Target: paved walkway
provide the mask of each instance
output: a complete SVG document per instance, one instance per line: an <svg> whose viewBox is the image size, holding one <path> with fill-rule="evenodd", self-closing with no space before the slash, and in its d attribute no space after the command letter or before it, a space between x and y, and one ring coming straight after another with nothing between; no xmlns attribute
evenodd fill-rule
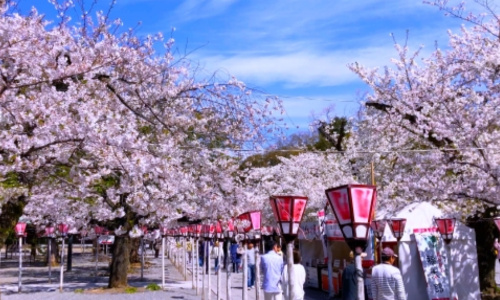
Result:
<svg viewBox="0 0 500 300"><path fill-rule="evenodd" d="M53 267L51 272L52 277L49 283L48 268L38 261L31 263L24 258L22 285L22 292L18 294L18 256L6 260L3 252L0 264L0 300L19 300L23 299L44 300L54 299L61 300L73 300L104 299L108 300L129 299L155 299L217 300L217 277L212 269L210 278L211 284L211 296L202 297L203 275L201 268L199 268L198 292L193 288L191 265L187 270L186 281L181 269L174 266L173 260L165 259L165 286L163 291L149 291L143 290L147 285L153 283L162 286L162 258L155 258L148 253L144 275L141 280L140 265L134 265L128 279L129 285L138 288L137 292L131 294L115 293L101 288L107 287L109 255L100 255L96 275L95 261L91 253L74 253L72 271L64 273L64 285L63 292L59 292L59 281L60 267ZM243 277L242 273L231 274L231 299L226 299L227 274L223 269L219 274L221 285L220 300L232 300L243 299L242 281ZM306 300L328 300L327 293L312 289L306 289ZM256 289L247 290L247 300L257 300ZM208 276L205 276L205 286L208 287ZM260 298L264 299L262 292Z"/></svg>

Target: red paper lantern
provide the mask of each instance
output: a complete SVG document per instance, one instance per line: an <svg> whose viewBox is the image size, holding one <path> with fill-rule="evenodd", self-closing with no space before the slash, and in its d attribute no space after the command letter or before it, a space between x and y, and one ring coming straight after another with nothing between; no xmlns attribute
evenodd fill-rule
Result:
<svg viewBox="0 0 500 300"><path fill-rule="evenodd" d="M202 224L193 224L194 228L193 230L194 236L198 238L201 237L202 229Z"/></svg>
<svg viewBox="0 0 500 300"><path fill-rule="evenodd" d="M160 225L159 227L160 233L162 236L163 237L167 236L168 232L168 227L164 226L165 225Z"/></svg>
<svg viewBox="0 0 500 300"><path fill-rule="evenodd" d="M215 226L212 224L204 224L202 227L202 236L205 238L210 239L214 238L215 232Z"/></svg>
<svg viewBox="0 0 500 300"><path fill-rule="evenodd" d="M24 237L25 235L26 227L26 223L22 222L18 222L15 226L15 233L17 237Z"/></svg>
<svg viewBox="0 0 500 300"><path fill-rule="evenodd" d="M180 228L179 226L179 231L181 236L186 237L187 237L188 233L188 227L186 226L181 226Z"/></svg>
<svg viewBox="0 0 500 300"><path fill-rule="evenodd" d="M45 226L45 236L50 238L54 237L55 227L51 226L47 226L46 228Z"/></svg>
<svg viewBox="0 0 500 300"><path fill-rule="evenodd" d="M143 233L143 237L144 236L148 233L148 227L146 225L142 225L140 228Z"/></svg>
<svg viewBox="0 0 500 300"><path fill-rule="evenodd" d="M256 231L261 229L261 211L252 211L244 213L237 217L237 220L239 224L240 225L236 226L236 231L239 233L247 233L252 230ZM247 224L245 227L245 223Z"/></svg>
<svg viewBox="0 0 500 300"><path fill-rule="evenodd" d="M301 196L271 196L270 199L271 206L282 235L287 242L289 242L295 239L297 235L303 216L308 199L307 197Z"/></svg>
<svg viewBox="0 0 500 300"><path fill-rule="evenodd" d="M215 226L215 235L217 239L222 239L224 236L222 228L222 223L220 220L216 222L214 226Z"/></svg>
<svg viewBox="0 0 500 300"><path fill-rule="evenodd" d="M495 224L500 232L500 217L497 217L493 219Z"/></svg>
<svg viewBox="0 0 500 300"><path fill-rule="evenodd" d="M388 221L392 233L399 243L400 240L403 236L406 223L407 220L404 218L395 218L388 220Z"/></svg>
<svg viewBox="0 0 500 300"><path fill-rule="evenodd" d="M224 237L227 239L232 239L234 235L234 230L235 230L234 226L234 222L232 218L225 221L221 222L221 226L224 234Z"/></svg>
<svg viewBox="0 0 500 300"><path fill-rule="evenodd" d="M328 189L325 192L329 203L337 220L345 240L354 251L356 247L366 248L369 230L376 202L376 187L371 185L363 185L351 184Z"/></svg>
<svg viewBox="0 0 500 300"><path fill-rule="evenodd" d="M375 237L379 240L381 240L384 234L385 228L387 224L387 220L373 220L371 223L371 229L373 230Z"/></svg>
<svg viewBox="0 0 500 300"><path fill-rule="evenodd" d="M69 226L68 224L60 223L58 226L58 230L60 235L63 237L67 236L69 230Z"/></svg>
<svg viewBox="0 0 500 300"><path fill-rule="evenodd" d="M103 227L98 226L94 226L94 230L95 234L99 236L99 235L103 235L105 228Z"/></svg>
<svg viewBox="0 0 500 300"><path fill-rule="evenodd" d="M448 244L449 244L453 238L453 234L455 229L456 219L454 218L435 218L434 220L441 236L447 245Z"/></svg>

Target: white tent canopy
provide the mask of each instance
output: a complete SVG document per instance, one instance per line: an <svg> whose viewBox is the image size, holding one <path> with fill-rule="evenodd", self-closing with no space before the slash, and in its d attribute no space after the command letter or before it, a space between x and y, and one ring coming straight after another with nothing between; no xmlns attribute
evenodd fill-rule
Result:
<svg viewBox="0 0 500 300"><path fill-rule="evenodd" d="M443 216L443 212L438 208L427 202L411 204L395 214L391 214L391 218L407 218L405 230L399 248L399 262L402 273L408 300L420 300L428 298L426 290L427 285L416 242L413 233L414 229L431 228L435 226L433 218ZM453 268L454 282L453 288L459 299L480 299L479 279L477 257L475 234L474 230L457 221L453 239L450 244L451 248L451 259ZM396 241L391 232L389 226L386 226L384 234L383 241ZM446 249L439 249L443 254Z"/></svg>

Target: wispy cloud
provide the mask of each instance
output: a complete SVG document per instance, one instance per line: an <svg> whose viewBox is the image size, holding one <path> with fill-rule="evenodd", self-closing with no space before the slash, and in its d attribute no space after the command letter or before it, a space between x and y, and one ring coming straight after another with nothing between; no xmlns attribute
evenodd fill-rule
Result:
<svg viewBox="0 0 500 300"><path fill-rule="evenodd" d="M237 0L186 0L181 2L181 3L174 12L177 16L179 21L184 22L193 21L193 20L209 18L220 15L230 8Z"/></svg>
<svg viewBox="0 0 500 300"><path fill-rule="evenodd" d="M210 70L224 69L245 81L258 85L264 85L268 84L279 83L289 87L306 86L327 86L344 84L357 79L347 67L347 63L351 63L355 60L367 65L375 67L379 64L390 59L387 49L379 48L368 48L351 51L311 52L305 50L300 52L283 54L267 55L236 55L228 57L220 56L205 56L199 60L205 63L206 68Z"/></svg>

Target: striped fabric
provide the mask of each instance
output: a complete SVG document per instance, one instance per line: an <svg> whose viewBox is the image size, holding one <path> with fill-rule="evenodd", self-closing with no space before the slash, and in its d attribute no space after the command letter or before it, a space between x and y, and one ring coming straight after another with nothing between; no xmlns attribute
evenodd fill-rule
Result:
<svg viewBox="0 0 500 300"><path fill-rule="evenodd" d="M402 278L401 274L399 269L391 265L386 263L382 263L382 264L375 266L372 271L371 285L372 295L374 300L406 300L406 295Z"/></svg>

